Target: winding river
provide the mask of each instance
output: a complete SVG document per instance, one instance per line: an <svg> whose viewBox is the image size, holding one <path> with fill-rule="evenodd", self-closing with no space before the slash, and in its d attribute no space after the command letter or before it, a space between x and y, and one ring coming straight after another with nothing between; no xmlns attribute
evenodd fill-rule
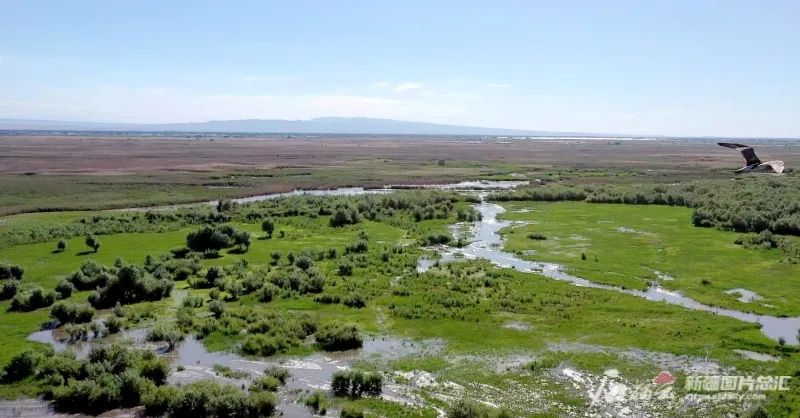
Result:
<svg viewBox="0 0 800 418"><path fill-rule="evenodd" d="M767 336L775 340L783 339L790 344L795 344L800 327L800 317L779 317L749 313L706 305L676 292L670 291L659 286L652 286L644 291L628 289L616 286L601 284L582 278L571 275L565 271L564 267L558 264L525 260L502 249L504 240L499 232L504 228L510 226L512 222L499 220L498 215L506 211L501 205L483 201L474 207L482 214L482 220L475 223L472 227L470 244L462 248L447 247L440 249L441 262L448 262L461 258L484 258L498 266L512 268L524 272L536 273L552 279L568 282L577 286L610 290L620 292L654 301L658 301L741 320L746 322L761 324L761 330ZM423 271L433 264L431 260L423 259L418 265L418 270Z"/></svg>

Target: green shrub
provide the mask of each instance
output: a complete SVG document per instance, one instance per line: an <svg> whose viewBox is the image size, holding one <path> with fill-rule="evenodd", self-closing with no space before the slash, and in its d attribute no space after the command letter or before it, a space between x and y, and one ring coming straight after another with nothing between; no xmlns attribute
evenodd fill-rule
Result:
<svg viewBox="0 0 800 418"><path fill-rule="evenodd" d="M85 239L85 243L88 247L92 248L95 253L97 253L101 245L100 241L93 235L88 235Z"/></svg>
<svg viewBox="0 0 800 418"><path fill-rule="evenodd" d="M171 370L166 358L146 357L141 360L139 365L138 365L141 376L159 385L165 384Z"/></svg>
<svg viewBox="0 0 800 418"><path fill-rule="evenodd" d="M69 337L69 341L78 341L87 339L91 331L88 324L79 324L69 323L63 326L63 330Z"/></svg>
<svg viewBox="0 0 800 418"><path fill-rule="evenodd" d="M361 221L361 217L357 208L351 207L348 208L344 207L339 207L334 213L331 217L329 222L332 227L341 227L346 225L359 223Z"/></svg>
<svg viewBox="0 0 800 418"><path fill-rule="evenodd" d="M327 351L338 351L359 348L362 346L363 342L359 332L356 326L337 323L329 323L318 329L315 335L317 342L321 348Z"/></svg>
<svg viewBox="0 0 800 418"><path fill-rule="evenodd" d="M265 283L257 292L257 297L260 302L268 303L268 302L272 301L275 296L279 293L280 289L272 283Z"/></svg>
<svg viewBox="0 0 800 418"><path fill-rule="evenodd" d="M277 400L274 394L267 392L253 392L248 395L232 385L224 385L211 380L196 381L180 388L159 388L143 397L143 403L147 414L153 416L182 417L254 417L269 416L273 414Z"/></svg>
<svg viewBox="0 0 800 418"><path fill-rule="evenodd" d="M216 364L213 366L213 370L222 376L231 379L244 379L248 377L248 373L241 370L235 370L227 366L219 364Z"/></svg>
<svg viewBox="0 0 800 418"><path fill-rule="evenodd" d="M3 369L2 377L3 381L10 382L18 381L30 376L35 372L36 368L42 359L42 356L38 353L32 350L24 350L13 356L9 362Z"/></svg>
<svg viewBox="0 0 800 418"><path fill-rule="evenodd" d="M67 277L68 280L79 290L93 290L99 287L105 286L111 276L110 269L99 264L93 260L86 260L78 270Z"/></svg>
<svg viewBox="0 0 800 418"><path fill-rule="evenodd" d="M220 318L224 313L226 309L226 306L224 302L215 299L208 304L208 308L215 318Z"/></svg>
<svg viewBox="0 0 800 418"><path fill-rule="evenodd" d="M87 303L79 303L63 301L59 301L52 306L50 313L51 317L55 318L60 324L75 323L83 323L90 322L94 316L95 310Z"/></svg>
<svg viewBox="0 0 800 418"><path fill-rule="evenodd" d="M260 391L275 392L281 387L281 382L275 378L271 376L261 376L255 379L254 379L249 388L249 390L254 391Z"/></svg>
<svg viewBox="0 0 800 418"><path fill-rule="evenodd" d="M345 254L350 254L352 253L357 254L366 253L368 250L368 242L365 240L358 240L356 243L347 245L345 249Z"/></svg>
<svg viewBox="0 0 800 418"><path fill-rule="evenodd" d="M63 299L69 298L76 289L72 283L67 279L61 279L58 283L55 289L60 295L60 298Z"/></svg>
<svg viewBox="0 0 800 418"><path fill-rule="evenodd" d="M425 244L428 245L447 244L452 240L452 236L448 234L432 234L427 236L425 240Z"/></svg>
<svg viewBox="0 0 800 418"><path fill-rule="evenodd" d="M353 308L362 308L366 307L366 301L362 294L358 293L351 293L343 298L342 303L347 306Z"/></svg>
<svg viewBox="0 0 800 418"><path fill-rule="evenodd" d="M184 338L182 333L175 327L171 325L162 323L157 323L154 327L147 331L146 341L157 342L166 342L170 351Z"/></svg>
<svg viewBox="0 0 800 418"><path fill-rule="evenodd" d="M303 270L307 270L314 265L314 263L312 259L306 256L300 256L295 262L295 266Z"/></svg>
<svg viewBox="0 0 800 418"><path fill-rule="evenodd" d="M242 345L242 351L246 354L268 357L274 355L282 348L283 348L276 338L262 334L257 334L253 335L249 335L244 341Z"/></svg>
<svg viewBox="0 0 800 418"><path fill-rule="evenodd" d="M271 262L272 265L277 265L281 257L281 253L278 251L273 251L272 253L271 251L270 257L272 261Z"/></svg>
<svg viewBox="0 0 800 418"><path fill-rule="evenodd" d="M314 300L316 302L326 304L336 304L340 303L341 299L339 295L327 294L322 293L324 294L315 295Z"/></svg>
<svg viewBox="0 0 800 418"><path fill-rule="evenodd" d="M12 300L10 308L13 311L22 311L26 312L52 305L56 301L57 294L54 290L48 289L46 290L39 287L37 287L21 292L17 293Z"/></svg>
<svg viewBox="0 0 800 418"><path fill-rule="evenodd" d="M17 281L13 280L3 280L0 285L0 300L7 300L12 298L16 295L18 287Z"/></svg>
<svg viewBox="0 0 800 418"><path fill-rule="evenodd" d="M160 300L170 295L174 285L168 278L155 278L142 267L121 262L115 274L111 276L103 287L97 289L89 298L89 302L94 306L100 308L105 308L113 306L118 303L123 304L137 303L143 301L153 301Z"/></svg>
<svg viewBox="0 0 800 418"><path fill-rule="evenodd" d="M476 404L465 400L461 400L453 404L447 411L447 418L488 418L489 414L486 408L479 406Z"/></svg>
<svg viewBox="0 0 800 418"><path fill-rule="evenodd" d="M284 385L290 376L290 372L286 368L275 366L271 366L264 370L264 375L272 377L279 381L281 385Z"/></svg>
<svg viewBox="0 0 800 418"><path fill-rule="evenodd" d="M59 386L65 383L71 378L78 376L82 371L83 363L75 359L75 353L69 352L58 353L53 355L43 356L36 369L36 379L40 381L47 387ZM47 395L49 390L45 389L45 395Z"/></svg>
<svg viewBox="0 0 800 418"><path fill-rule="evenodd" d="M182 307L198 308L202 306L204 302L203 297L199 295L195 295L189 294L182 301Z"/></svg>
<svg viewBox="0 0 800 418"><path fill-rule="evenodd" d="M261 226L262 231L266 233L268 238L272 238L272 235L275 228L275 224L273 220L268 218L268 219L263 220Z"/></svg>
<svg viewBox="0 0 800 418"><path fill-rule="evenodd" d="M352 263L344 262L338 266L338 274L341 276L351 276L353 273L353 267Z"/></svg>
<svg viewBox="0 0 800 418"><path fill-rule="evenodd" d="M364 418L364 414L363 411L351 405L344 405L341 410L339 416L341 418Z"/></svg>
<svg viewBox="0 0 800 418"><path fill-rule="evenodd" d="M0 280L22 280L24 273L24 269L18 265L15 265L6 263L2 263L0 266Z"/></svg>
<svg viewBox="0 0 800 418"><path fill-rule="evenodd" d="M124 320L116 316L110 316L104 320L104 324L109 334L115 334L119 332L122 328L124 324Z"/></svg>
<svg viewBox="0 0 800 418"><path fill-rule="evenodd" d="M366 372L355 370L348 370L346 371L339 371L333 374L331 385L334 395L338 397L343 397L358 398L364 396L380 396L383 384L382 376L378 373Z"/></svg>
<svg viewBox="0 0 800 418"><path fill-rule="evenodd" d="M328 403L327 396L324 391L317 390L312 393L303 400L304 404L308 407L317 415L326 415L327 411L327 405Z"/></svg>

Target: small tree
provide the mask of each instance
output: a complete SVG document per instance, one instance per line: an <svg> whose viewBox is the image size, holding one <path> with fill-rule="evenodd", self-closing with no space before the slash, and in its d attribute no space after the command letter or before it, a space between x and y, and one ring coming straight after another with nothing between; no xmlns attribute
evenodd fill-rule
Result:
<svg viewBox="0 0 800 418"><path fill-rule="evenodd" d="M0 375L2 375L2 379L7 382L12 382L21 380L33 374L41 360L41 356L32 350L25 350L13 356Z"/></svg>
<svg viewBox="0 0 800 418"><path fill-rule="evenodd" d="M95 253L98 252L99 249L101 245L100 241L94 236L92 235L88 235L85 240L85 244L89 247L92 248Z"/></svg>
<svg viewBox="0 0 800 418"><path fill-rule="evenodd" d="M158 324L149 330L146 337L148 341L155 342L167 342L167 351L172 351L175 347L183 338L183 336L178 329L173 326L164 324Z"/></svg>
<svg viewBox="0 0 800 418"><path fill-rule="evenodd" d="M231 238L222 231L211 227L207 226L199 230L192 232L187 235L187 247L195 251L202 252L209 254L218 251L231 245Z"/></svg>
<svg viewBox="0 0 800 418"><path fill-rule="evenodd" d="M22 280L24 273L24 269L18 265L7 264L3 263L5 264L0 264L0 280L5 280L9 279L18 280Z"/></svg>
<svg viewBox="0 0 800 418"><path fill-rule="evenodd" d="M213 300L209 303L208 308L211 313L212 313L215 318L219 318L224 314L225 310L225 303L217 300Z"/></svg>
<svg viewBox="0 0 800 418"><path fill-rule="evenodd" d="M62 239L58 241L57 246L58 251L61 252L65 251L67 247L67 243L66 240Z"/></svg>
<svg viewBox="0 0 800 418"><path fill-rule="evenodd" d="M237 231L233 236L234 244L238 246L241 251L247 251L252 242L250 233L246 231Z"/></svg>
<svg viewBox="0 0 800 418"><path fill-rule="evenodd" d="M273 251L270 256L271 256L272 262L273 265L277 265L281 257L281 253L278 251Z"/></svg>
<svg viewBox="0 0 800 418"><path fill-rule="evenodd" d="M266 233L268 238L272 238L272 235L274 231L275 227L274 221L271 219L267 219L262 222L261 229Z"/></svg>
<svg viewBox="0 0 800 418"><path fill-rule="evenodd" d="M220 212L226 212L232 209L233 205L233 201L226 199L219 199L217 203L217 211Z"/></svg>

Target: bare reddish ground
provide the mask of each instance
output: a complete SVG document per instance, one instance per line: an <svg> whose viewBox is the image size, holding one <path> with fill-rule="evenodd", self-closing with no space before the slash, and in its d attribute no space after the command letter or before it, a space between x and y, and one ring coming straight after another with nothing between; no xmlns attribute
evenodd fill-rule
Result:
<svg viewBox="0 0 800 418"><path fill-rule="evenodd" d="M153 170L208 171L234 168L307 167L344 166L353 161L382 158L402 162L447 160L466 161L523 163L546 166L555 165L580 168L607 167L701 168L740 167L741 159L737 152L717 146L713 141L668 140L638 140L616 141L603 139L581 140L528 140L511 142L454 140L449 138L365 137L354 138L340 137L306 139L298 138L218 138L214 140L161 137L155 138L36 136L0 136L0 173L36 172L118 174ZM755 145L762 160L783 159L789 167L800 165L800 146L796 143L771 142Z"/></svg>

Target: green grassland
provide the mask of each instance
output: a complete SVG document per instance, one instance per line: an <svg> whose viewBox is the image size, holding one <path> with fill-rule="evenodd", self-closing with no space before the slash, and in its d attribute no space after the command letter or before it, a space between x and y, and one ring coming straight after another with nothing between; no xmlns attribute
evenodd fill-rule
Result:
<svg viewBox="0 0 800 418"><path fill-rule="evenodd" d="M745 234L691 226L691 209L678 207L647 205L594 204L579 202L542 203L515 202L504 204L508 211L501 216L506 220L532 222L506 228L507 249L529 259L563 264L575 275L599 282L643 290L650 282L657 282L665 288L679 291L703 303L745 311L774 315L800 316L800 306L796 302L800 296L800 267L787 260L780 250L747 248L733 243ZM733 288L742 288L756 292L764 300L748 303L736 301L738 296L722 293ZM671 276L674 280L660 280L656 272ZM536 240L528 236L535 233L543 235L548 239Z"/></svg>
<svg viewBox="0 0 800 418"><path fill-rule="evenodd" d="M415 272L416 259L425 251L419 240L432 233L443 233L456 218L453 212L445 218L415 221L404 211L391 218L365 219L354 225L331 227L328 216L304 215L278 217L273 237L266 240L258 222L230 221L229 226L252 233L253 240L248 250L224 249L217 258L202 259L201 277L210 266L244 266L246 273L290 270L286 255L337 249L338 257L316 259L313 266L325 276L324 294L342 296L359 293L367 303L363 309L352 308L340 303L319 303L314 295L287 291L264 303L254 292L226 302L227 313L257 318L275 314L309 314L323 323L339 321L354 324L365 334L442 340L446 346L440 353L423 357L411 355L391 363L365 364L389 373L395 370L427 370L442 379L469 387L467 394L480 397L479 382L509 393L541 393L550 401L539 405L537 414L562 415L585 407L583 395L553 383L550 370L564 363L595 374L613 366L632 379L649 379L659 368L646 362L633 362L612 352L633 349L678 356L707 357L745 373L780 374L796 369L800 356L794 347L781 346L763 335L756 325L606 290L581 288L536 275L496 268L483 261L461 262L434 268L423 274ZM754 285L746 280L754 272L766 269L774 281L797 285L792 266L781 264L778 252L738 248L733 243L736 234L690 227L688 209L575 203L548 204L517 202L505 205L510 209L529 208L535 212L506 214L506 218L540 222L506 231L511 251L538 250L531 258L564 263L581 275L594 280L640 288L655 277L648 267L674 275L675 280L664 283L703 301L748 309L720 292L730 287L744 287L758 292L781 313L796 313L785 287L780 294L777 285ZM55 252L57 240L0 248L0 260L20 265L26 270L21 286L52 287L90 258L110 267L118 257L134 263L185 245L187 233L197 229L196 224L162 232L126 233L98 236L102 244L97 254L88 250L80 236L67 239L67 251ZM0 302L0 366L21 350L42 345L24 339L48 319L48 307L25 313L8 311L9 301ZM200 295L205 305L189 309L195 318L209 317L209 289L192 289L187 281L176 281L171 298L130 305L149 317L129 327L146 327L155 322L174 323L177 308L185 295ZM411 409L375 399L335 400L335 404L352 404L381 416L434 416L433 409ZM11 228L40 223L67 223L86 215L82 213L46 213L0 218L10 222L0 227ZM240 327L230 334L218 326L203 340L208 349L236 351L245 338ZM367 236L369 249L349 277L336 273L347 246ZM27 380L20 383L0 385L0 396L35 395L37 383ZM498 371L493 368L497 358L524 354L539 363ZM601 347L612 354L552 351L550 344L571 344ZM734 349L745 349L778 356L779 362L761 363L741 357ZM521 398L500 396L497 401L517 415L536 416L520 407ZM304 345L284 351L283 355L305 354L316 348ZM547 241L534 241L525 237L533 231L548 235ZM797 399L789 398L774 408L796 408ZM446 402L421 393L431 404L446 408ZM89 291L73 293L70 300L85 301ZM272 252L283 254L279 264L270 266ZM648 234L616 232L621 226ZM523 329L504 326L511 322L526 325ZM457 202L456 208L466 208L467 202ZM589 256L587 261L580 261L581 251ZM267 210L268 206L254 206L252 210ZM354 205L364 200L357 197L351 199ZM712 282L702 286L702 277ZM729 278L723 272L737 272Z"/></svg>

